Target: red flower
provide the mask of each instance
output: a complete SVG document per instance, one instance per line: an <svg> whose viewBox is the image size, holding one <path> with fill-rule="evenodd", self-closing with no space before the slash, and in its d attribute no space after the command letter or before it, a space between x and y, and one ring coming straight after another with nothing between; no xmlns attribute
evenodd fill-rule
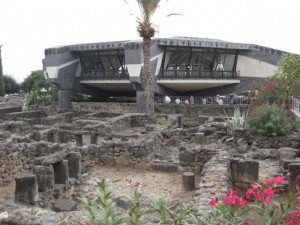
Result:
<svg viewBox="0 0 300 225"><path fill-rule="evenodd" d="M244 220L242 223L242 225L249 225L249 221L248 220Z"/></svg>
<svg viewBox="0 0 300 225"><path fill-rule="evenodd" d="M215 205L216 207L216 203L217 204L219 199L218 198L217 196L215 199L211 199L210 202L210 206L214 207Z"/></svg>
<svg viewBox="0 0 300 225"><path fill-rule="evenodd" d="M276 176L278 177L274 177L272 180L272 183L277 185L281 184L284 180L284 177L280 176Z"/></svg>
<svg viewBox="0 0 300 225"><path fill-rule="evenodd" d="M138 187L142 184L139 182L135 182L134 181L133 186L137 188Z"/></svg>

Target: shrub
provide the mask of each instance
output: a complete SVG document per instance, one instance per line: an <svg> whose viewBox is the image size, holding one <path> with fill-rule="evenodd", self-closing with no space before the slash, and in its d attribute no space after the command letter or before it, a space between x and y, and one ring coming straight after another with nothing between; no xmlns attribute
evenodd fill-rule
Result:
<svg viewBox="0 0 300 225"><path fill-rule="evenodd" d="M239 107L235 107L234 113L233 117L229 117L226 113L225 111L224 111L226 118L225 118L221 115L223 118L226 124L227 131L228 135L233 136L234 134L234 130L238 128L241 128L245 129L246 127L246 113L244 112L241 113Z"/></svg>
<svg viewBox="0 0 300 225"><path fill-rule="evenodd" d="M287 111L283 108L276 105L264 105L256 108L252 111L248 119L248 130L253 133L264 136L283 136L287 134L291 131L293 127L292 125L292 121L288 116L288 115Z"/></svg>

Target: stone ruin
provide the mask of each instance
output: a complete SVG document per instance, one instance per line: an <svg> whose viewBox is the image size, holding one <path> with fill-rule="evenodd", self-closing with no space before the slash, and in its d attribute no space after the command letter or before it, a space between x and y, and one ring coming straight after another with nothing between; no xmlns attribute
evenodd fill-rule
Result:
<svg viewBox="0 0 300 225"><path fill-rule="evenodd" d="M295 132L285 137L255 137L241 130L236 130L233 140L228 142L221 142L226 136L226 127L224 121L219 117L208 111L209 116L185 114L159 114L157 118L166 117L166 123L160 125L150 123L147 115L134 113L121 114L120 105L116 109L104 112L83 110L82 105L80 110L73 110L50 114L42 110L27 112L20 112L18 107L0 109L0 186L4 186L16 181L15 200L57 210L75 210L77 204L72 197L74 193L74 187L82 181L82 174L95 164L113 166L118 165L130 167L142 170L153 170L173 172L179 171L183 172L183 189L188 191L196 188L193 201L200 205L207 206L207 199L216 197L223 198L232 186L242 189L246 188L249 184L258 180L259 170L258 160L272 159L278 161L278 174L282 174L288 171L293 172L292 183L300 183L300 132ZM195 175L201 177L200 182L193 185Z"/></svg>

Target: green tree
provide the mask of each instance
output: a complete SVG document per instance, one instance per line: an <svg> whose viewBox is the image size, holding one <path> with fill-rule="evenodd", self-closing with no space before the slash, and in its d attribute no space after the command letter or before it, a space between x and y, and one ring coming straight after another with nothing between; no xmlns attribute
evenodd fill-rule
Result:
<svg viewBox="0 0 300 225"><path fill-rule="evenodd" d="M34 90L40 90L43 88L47 89L50 86L46 84L44 75L42 70L35 70L37 71L32 71L30 75L27 77L25 79L22 85L22 88L25 93L27 93Z"/></svg>
<svg viewBox="0 0 300 225"><path fill-rule="evenodd" d="M37 71L32 71L30 75L26 78L25 79L22 85L22 88L26 94L25 99L25 107L29 107L33 105L38 104L48 105L52 103L52 101L57 100L57 88L51 87L50 86L50 85L46 83L44 75L42 70L35 70Z"/></svg>
<svg viewBox="0 0 300 225"><path fill-rule="evenodd" d="M283 99L284 102L288 103L289 101L290 96L291 96L296 93L295 92L300 90L300 56L295 54L285 54L278 63L278 68L275 74L271 79L277 82L277 92L280 96L279 97Z"/></svg>
<svg viewBox="0 0 300 225"><path fill-rule="evenodd" d="M4 83L4 87L5 93L10 94L14 93L18 93L20 90L20 86L17 82L12 76L8 75L4 75L3 78Z"/></svg>

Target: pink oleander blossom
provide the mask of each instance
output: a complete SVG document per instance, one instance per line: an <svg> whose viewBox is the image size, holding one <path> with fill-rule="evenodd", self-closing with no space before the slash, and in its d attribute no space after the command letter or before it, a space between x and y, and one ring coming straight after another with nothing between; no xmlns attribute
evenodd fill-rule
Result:
<svg viewBox="0 0 300 225"><path fill-rule="evenodd" d="M210 206L214 207L215 205L216 207L216 203L217 204L219 200L217 196L215 199L211 199L210 202Z"/></svg>
<svg viewBox="0 0 300 225"><path fill-rule="evenodd" d="M276 184L277 185L281 184L284 180L284 177L280 176L276 176L278 177L274 177L272 180L272 184Z"/></svg>

